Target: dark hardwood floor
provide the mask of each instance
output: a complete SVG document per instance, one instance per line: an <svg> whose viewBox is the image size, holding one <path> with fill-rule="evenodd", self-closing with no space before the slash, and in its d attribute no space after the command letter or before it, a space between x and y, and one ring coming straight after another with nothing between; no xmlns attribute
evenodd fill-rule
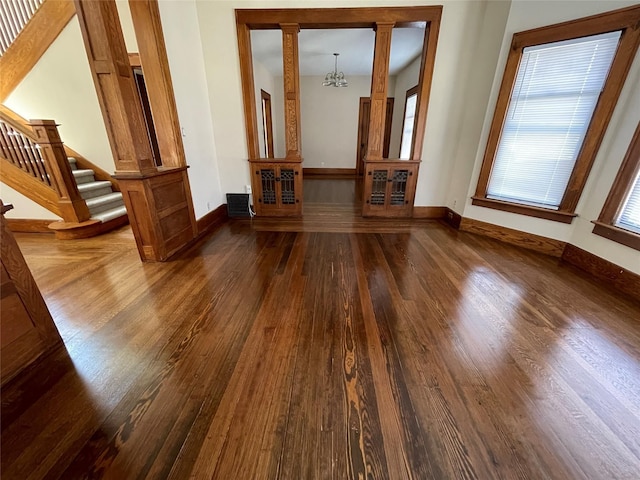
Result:
<svg viewBox="0 0 640 480"><path fill-rule="evenodd" d="M342 479L346 478L417 479L640 479L640 306L552 258L452 229L437 222L362 220L347 203L329 208L321 198L305 206L305 219L280 222L265 219L233 220L175 260L160 264L141 264L129 228L88 240L58 241L47 235L15 235L67 346L2 390L2 479L139 479Z"/></svg>

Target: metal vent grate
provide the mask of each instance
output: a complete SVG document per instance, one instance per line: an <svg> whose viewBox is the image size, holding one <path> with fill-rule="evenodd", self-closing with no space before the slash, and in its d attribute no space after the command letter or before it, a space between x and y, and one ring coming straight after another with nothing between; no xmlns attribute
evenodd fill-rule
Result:
<svg viewBox="0 0 640 480"><path fill-rule="evenodd" d="M250 217L249 206L249 194L239 194L230 193L226 194L227 200L227 209L229 217Z"/></svg>

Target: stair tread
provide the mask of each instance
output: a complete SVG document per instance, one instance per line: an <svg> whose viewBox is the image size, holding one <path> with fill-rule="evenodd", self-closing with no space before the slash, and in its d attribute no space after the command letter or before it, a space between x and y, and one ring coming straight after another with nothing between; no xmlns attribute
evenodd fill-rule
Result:
<svg viewBox="0 0 640 480"><path fill-rule="evenodd" d="M127 214L125 206L120 206L92 216L92 219L101 221L103 223L113 219Z"/></svg>
<svg viewBox="0 0 640 480"><path fill-rule="evenodd" d="M85 201L88 207L94 206L115 201L122 198L122 192L114 192L108 194L88 199Z"/></svg>
<svg viewBox="0 0 640 480"><path fill-rule="evenodd" d="M91 182L83 184L78 185L78 190L81 191L91 190L96 189L103 188L109 186L110 188L111 184L109 181L93 181L95 182Z"/></svg>

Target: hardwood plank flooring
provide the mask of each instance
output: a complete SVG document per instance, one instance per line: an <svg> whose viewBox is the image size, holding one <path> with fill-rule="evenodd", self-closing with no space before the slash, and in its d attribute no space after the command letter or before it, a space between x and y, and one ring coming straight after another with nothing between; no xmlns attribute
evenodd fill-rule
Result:
<svg viewBox="0 0 640 480"><path fill-rule="evenodd" d="M15 235L67 345L2 390L1 474L3 479L80 479L84 478L219 479L587 479L640 478L640 306L553 258L452 229L437 222L384 222L359 219L348 204L331 207L321 199L305 206L306 218L281 222L265 219L233 220L175 260L160 264L140 264L129 227L92 239L61 242L36 233Z"/></svg>

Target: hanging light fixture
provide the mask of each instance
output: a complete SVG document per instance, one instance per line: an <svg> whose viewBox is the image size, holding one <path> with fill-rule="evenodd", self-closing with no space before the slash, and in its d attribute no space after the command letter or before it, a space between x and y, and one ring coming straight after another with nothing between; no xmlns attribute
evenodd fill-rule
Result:
<svg viewBox="0 0 640 480"><path fill-rule="evenodd" d="M345 77L343 72L338 72L337 67L337 62L339 53L332 53L335 57L335 64L334 71L327 73L323 82L323 86L346 87L349 85Z"/></svg>

